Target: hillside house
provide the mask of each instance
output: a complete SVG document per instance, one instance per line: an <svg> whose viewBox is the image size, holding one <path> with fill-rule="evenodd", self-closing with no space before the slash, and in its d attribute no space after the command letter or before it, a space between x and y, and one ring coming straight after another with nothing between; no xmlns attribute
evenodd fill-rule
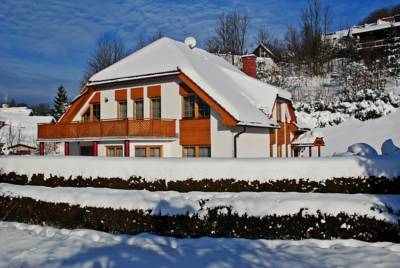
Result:
<svg viewBox="0 0 400 268"><path fill-rule="evenodd" d="M291 103L290 93L255 79L256 56L248 55L243 58L243 72L219 57L203 50L168 38L162 38L92 76L86 86L58 122L54 124L41 124L38 128L41 155L45 154L45 142L63 142L65 155L119 156L134 157L294 157L293 141L306 131L297 126L295 113ZM297 148L303 145L296 143Z"/></svg>
<svg viewBox="0 0 400 268"><path fill-rule="evenodd" d="M389 44L395 42L400 42L400 15L390 17L382 18L375 23L360 25L351 27L351 28L326 34L324 38L334 43L338 42L341 39L347 37L354 37L357 41L357 48L364 60L369 63L375 60L384 58L386 49Z"/></svg>

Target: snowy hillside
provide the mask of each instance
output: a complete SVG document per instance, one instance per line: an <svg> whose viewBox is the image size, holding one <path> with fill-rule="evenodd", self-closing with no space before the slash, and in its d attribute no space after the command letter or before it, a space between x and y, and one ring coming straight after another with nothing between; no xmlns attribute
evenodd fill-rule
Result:
<svg viewBox="0 0 400 268"><path fill-rule="evenodd" d="M365 121L351 120L347 121L341 125L324 128L321 130L325 136L324 138L326 145L322 150L322 155L329 156L336 152L345 152L349 146L355 143L366 143L375 148L377 152L381 153L381 146L384 141L391 138L398 147L400 144L400 110L384 117L372 120Z"/></svg>

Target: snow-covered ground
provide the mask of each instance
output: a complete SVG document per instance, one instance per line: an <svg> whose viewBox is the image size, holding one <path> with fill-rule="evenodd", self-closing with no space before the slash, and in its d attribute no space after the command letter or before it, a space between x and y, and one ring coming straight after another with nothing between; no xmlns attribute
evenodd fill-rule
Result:
<svg viewBox="0 0 400 268"><path fill-rule="evenodd" d="M400 110L384 117L372 120L365 121L351 120L337 126L329 127L320 129L323 134L326 145L322 150L322 155L329 156L336 152L345 152L349 146L355 143L366 143L375 148L377 152L381 152L381 146L385 140L392 139L395 144L400 148Z"/></svg>
<svg viewBox="0 0 400 268"><path fill-rule="evenodd" d="M83 207L93 207L149 211L153 214L170 215L191 215L196 214L203 216L207 213L207 209L222 207L231 207L233 213L259 217L275 214L279 216L296 214L303 208L305 214L316 214L318 210L329 215L336 215L342 212L352 215L354 214L398 223L398 216L389 212L388 208L397 213L400 208L400 195L343 194L299 193L288 192L283 193L266 192L258 193L250 192L230 193L196 192L182 193L171 191L152 192L144 190L120 190L101 188L80 188L60 187L52 188L40 186L23 186L1 183L0 188L0 196L15 197L27 197L42 201L56 203L66 203ZM226 209L220 209L221 214L227 213Z"/></svg>
<svg viewBox="0 0 400 268"><path fill-rule="evenodd" d="M162 179L169 181L192 179L196 180L205 178L218 179L257 180L262 181L288 179L298 179L302 178L317 181L323 181L330 178L352 177L383 176L390 178L400 176L400 155L389 155L370 158L355 156L320 158L289 158L285 159L273 158L242 159L224 158L216 159L206 158L198 159L162 158L158 159L154 158L133 159L123 158L90 157L74 156L65 157L57 156L10 156L0 157L0 165L1 171L6 173L13 172L26 175L30 178L34 174L44 174L45 178L57 175L67 178L81 176L85 178L95 177L128 179L132 176L141 176L148 181ZM322 151L327 151L324 147ZM331 142L328 138L327 143Z"/></svg>
<svg viewBox="0 0 400 268"><path fill-rule="evenodd" d="M216 238L181 239L144 234L134 236L122 235L114 235L97 231L87 230L69 230L6 222L0 222L0 267L128 267L291 267L398 267L400 260L400 245L386 242L368 243L355 240L315 240L311 239L299 241L283 240L255 240Z"/></svg>

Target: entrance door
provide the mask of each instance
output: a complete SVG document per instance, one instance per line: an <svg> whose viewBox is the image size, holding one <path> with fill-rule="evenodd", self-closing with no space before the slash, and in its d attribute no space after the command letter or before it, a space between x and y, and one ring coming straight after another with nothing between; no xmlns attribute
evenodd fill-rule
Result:
<svg viewBox="0 0 400 268"><path fill-rule="evenodd" d="M93 156L93 146L80 146L80 155L83 156Z"/></svg>

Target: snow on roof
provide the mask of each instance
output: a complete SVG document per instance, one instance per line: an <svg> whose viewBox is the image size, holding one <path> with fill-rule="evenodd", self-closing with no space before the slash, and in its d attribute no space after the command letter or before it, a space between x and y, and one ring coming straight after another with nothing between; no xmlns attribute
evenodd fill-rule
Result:
<svg viewBox="0 0 400 268"><path fill-rule="evenodd" d="M51 116L30 116L32 110L25 107L14 107L10 108L0 108L0 121L5 123L5 126L0 128L0 143L6 143L10 141L10 135L20 142L30 146L36 146L37 132L37 124L46 123L50 123L54 121L54 118Z"/></svg>
<svg viewBox="0 0 400 268"><path fill-rule="evenodd" d="M250 125L266 127L275 126L275 122L267 116L271 114L277 95L290 100L291 96L289 92L267 84L248 76L235 67L219 57L199 48L191 49L183 43L165 37L156 41L116 63L92 76L89 81L88 85L104 84L119 79L127 79L146 75L172 73L172 72L181 71L228 111L231 115L237 119L241 125Z"/></svg>
<svg viewBox="0 0 400 268"><path fill-rule="evenodd" d="M400 26L400 22L393 23L387 22L381 22L379 23L368 24L361 26L357 26L352 28L352 34L356 34L373 31L379 30L392 27L398 27Z"/></svg>
<svg viewBox="0 0 400 268"><path fill-rule="evenodd" d="M32 114L32 109L27 108L29 107L22 106L24 107L14 107L0 108L0 114L6 114L21 115L28 116Z"/></svg>
<svg viewBox="0 0 400 268"><path fill-rule="evenodd" d="M292 144L295 145L313 145L315 142L317 138L322 138L325 136L319 131L312 130L314 131L309 131L302 134L293 140Z"/></svg>
<svg viewBox="0 0 400 268"><path fill-rule="evenodd" d="M267 51L270 55L275 56L273 52L269 49L262 43L260 43L253 52L254 53L257 49L257 48L261 46L261 47Z"/></svg>

